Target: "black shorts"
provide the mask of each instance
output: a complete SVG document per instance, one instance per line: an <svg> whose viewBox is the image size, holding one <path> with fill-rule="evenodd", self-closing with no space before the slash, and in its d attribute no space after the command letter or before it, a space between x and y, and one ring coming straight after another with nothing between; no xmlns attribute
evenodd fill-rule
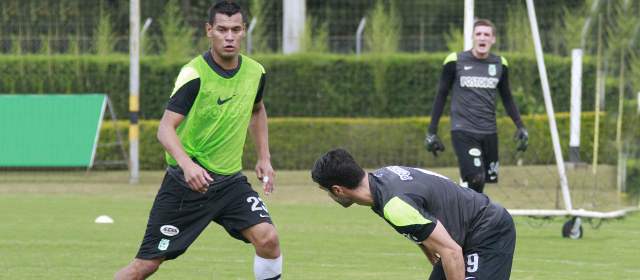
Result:
<svg viewBox="0 0 640 280"><path fill-rule="evenodd" d="M465 279L470 279L483 280L487 279L496 280L508 280L510 276L515 247L516 237L515 227L511 216L506 209L499 207L492 207L484 214L491 216L483 220L474 230L470 235L465 242L469 244L464 246L463 251L463 256L465 264ZM441 263L437 263L433 268L430 280L442 279L446 279L443 268Z"/></svg>
<svg viewBox="0 0 640 280"><path fill-rule="evenodd" d="M241 234L242 230L263 222L272 223L267 209L257 193L252 189L245 176L240 173L228 176L215 175L214 182L204 194L190 190L182 178L176 175L169 167L151 209L145 235L136 258L147 259L165 258L167 260L173 259L184 253L205 228L213 221L223 226L231 236L247 243L250 242Z"/></svg>
<svg viewBox="0 0 640 280"><path fill-rule="evenodd" d="M484 174L484 181L488 183L498 183L498 171L499 167L498 154L498 139L496 133L490 134L480 134L463 131L452 131L451 134L452 143L458 160L461 178L465 181L469 178L481 173Z"/></svg>

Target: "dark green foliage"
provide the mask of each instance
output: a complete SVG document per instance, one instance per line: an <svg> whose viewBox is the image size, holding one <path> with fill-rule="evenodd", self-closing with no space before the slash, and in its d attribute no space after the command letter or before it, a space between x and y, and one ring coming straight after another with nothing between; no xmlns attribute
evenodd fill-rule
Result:
<svg viewBox="0 0 640 280"><path fill-rule="evenodd" d="M624 143L625 151L627 158L626 181L627 191L636 195L640 195L640 113L636 111L637 106L636 102L629 102L628 106L624 109L625 115L623 118L622 137Z"/></svg>
<svg viewBox="0 0 640 280"><path fill-rule="evenodd" d="M163 40L162 51L161 53L166 60L181 59L185 59L191 56L193 52L193 42L195 31L192 27L186 24L184 18L183 14L180 9L179 4L177 0L169 0L165 6L165 10L162 17L158 20L162 33Z"/></svg>
<svg viewBox="0 0 640 280"><path fill-rule="evenodd" d="M108 10L104 9L101 9L97 26L94 35L96 43L95 52L98 55L108 55L113 53L116 42L115 34L113 33L111 16Z"/></svg>
<svg viewBox="0 0 640 280"><path fill-rule="evenodd" d="M267 84L265 90L265 100L270 116L383 117L424 116L429 115L440 75L442 61L446 54L429 54L365 55L360 57L316 54L285 56L281 55L264 55L256 57L267 69ZM126 118L128 110L129 80L128 56L72 56L58 55L54 56L0 56L0 93L71 93L94 92L108 93L112 100L119 118ZM179 70L186 61L168 61L156 56L149 56L141 60L141 79L140 92L141 118L156 119L161 116ZM535 58L527 56L507 54L510 71L510 83L517 104L523 114L544 112L544 106ZM555 112L570 111L570 59L547 55L546 62ZM593 110L595 80L593 59L585 58L583 84L583 111ZM608 98L607 106L615 109L617 105L615 83L607 85ZM503 106L499 105L499 115L503 115Z"/></svg>
<svg viewBox="0 0 640 280"><path fill-rule="evenodd" d="M367 17L369 21L369 27L365 31L365 36L369 51L373 53L392 53L398 50L400 35L398 30L402 30L400 19L393 1L389 1L388 6L381 0L377 0L373 8L368 13Z"/></svg>
<svg viewBox="0 0 640 280"><path fill-rule="evenodd" d="M636 195L640 194L640 160L636 159L627 159L627 176L627 180L626 184L628 188L627 191L632 194Z"/></svg>
<svg viewBox="0 0 640 280"><path fill-rule="evenodd" d="M448 117L442 119L440 136L447 149L436 158L424 149L423 142L428 120L427 118L397 118L393 119L353 118L271 118L269 122L270 148L274 167L278 169L309 169L317 157L331 148L343 147L351 151L364 167L371 168L392 164L429 167L457 165L450 138ZM539 164L550 165L555 164L546 115L536 115L523 118L530 136L528 151L516 155L516 143L513 139L515 127L509 118L502 118L498 120L501 165L514 165L517 158L521 158L525 165ZM142 169L161 169L165 166L163 149L156 139L158 121L142 121L141 125L140 140L140 165ZM615 118L605 117L601 126L599 163L615 164L617 155L614 144L615 126ZM586 162L590 162L593 149L593 114L585 114L582 120L581 159ZM563 151L568 151L569 125L569 115L564 113L557 115L557 123ZM249 169L254 166L256 158L252 141L247 139L243 162L244 167ZM98 149L97 157L101 160L110 159L122 159L117 147L104 147ZM106 122L102 129L100 143L114 142L115 136L112 124ZM126 121L117 124L126 136Z"/></svg>

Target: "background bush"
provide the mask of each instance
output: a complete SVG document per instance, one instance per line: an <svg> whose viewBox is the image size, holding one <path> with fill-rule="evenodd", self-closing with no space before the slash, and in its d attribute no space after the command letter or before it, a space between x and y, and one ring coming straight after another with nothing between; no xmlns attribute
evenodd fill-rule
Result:
<svg viewBox="0 0 640 280"><path fill-rule="evenodd" d="M331 117L400 117L429 115L441 70L442 62L447 53L428 54L366 55L359 57L344 55L309 54L303 55L264 55L256 57L267 69L267 80L265 101L270 116ZM126 118L128 112L129 78L128 57L120 55L102 56L0 56L0 93L72 93L97 92L109 94L119 117ZM141 62L141 118L158 119L161 115L180 68L186 61L176 61L160 57L146 57ZM512 54L506 54L510 67L510 82L517 104L523 114L544 112L544 105L534 57ZM547 56L545 62L547 66L555 112L570 111L570 59L556 56ZM595 78L594 61L588 57L584 59L583 94L583 111L593 111ZM608 84L606 106L612 110L617 110L617 90L613 82ZM498 114L503 114L503 108L500 104Z"/></svg>
<svg viewBox="0 0 640 280"><path fill-rule="evenodd" d="M351 151L362 166L370 168L393 164L428 167L457 165L450 139L448 118L441 119L441 137L447 150L436 158L425 151L423 144L428 118L409 118L388 119L382 118L273 118L269 119L270 149L274 167L278 169L309 169L317 157L332 148L343 147ZM498 119L500 157L501 165L514 165L517 159L522 159L523 164L555 164L546 115L525 116L524 121L529 130L530 140L528 151L521 154L516 154L513 138L515 127L509 117ZM140 165L142 169L161 169L165 167L164 152L155 137L158 121L141 121L140 146ZM615 134L615 118L603 115L600 133L599 163L615 164L617 155L614 142ZM581 159L586 162L592 162L594 114L583 114L581 134ZM557 123L565 160L568 159L569 115L564 113L557 115ZM122 159L121 153L116 146L103 146L98 149L97 160ZM252 169L255 163L255 154L252 141L247 138L243 162L245 168ZM115 136L112 122L106 122L103 126L100 138L100 143L114 142ZM127 123L123 121L117 125L126 136ZM629 134L634 132L627 126L627 137L638 137Z"/></svg>

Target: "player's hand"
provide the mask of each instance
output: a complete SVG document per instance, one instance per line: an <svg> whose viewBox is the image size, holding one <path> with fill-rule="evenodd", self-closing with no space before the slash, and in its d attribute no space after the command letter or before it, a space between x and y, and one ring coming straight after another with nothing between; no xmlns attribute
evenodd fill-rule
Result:
<svg viewBox="0 0 640 280"><path fill-rule="evenodd" d="M446 149L445 148L442 142L436 134L432 134L428 133L426 136L424 143L426 150L433 153L433 155L437 157L438 156L437 152L439 151L443 151Z"/></svg>
<svg viewBox="0 0 640 280"><path fill-rule="evenodd" d="M433 266L437 265L441 260L441 258L439 254L438 253L434 253L429 251L428 258L430 262Z"/></svg>
<svg viewBox="0 0 640 280"><path fill-rule="evenodd" d="M518 128L513 138L517 141L517 145L516 150L525 152L528 146L528 138L529 140L528 132L525 127L522 127Z"/></svg>
<svg viewBox="0 0 640 280"><path fill-rule="evenodd" d="M274 181L275 179L275 172L272 167L270 160L258 160L255 169L257 177L263 184L263 188L265 195L269 195L274 191L275 187Z"/></svg>
<svg viewBox="0 0 640 280"><path fill-rule="evenodd" d="M422 250L425 254L430 263L434 266L440 262L441 260L441 258L439 254L437 253L432 249L427 248L424 244L421 243L417 246L420 246Z"/></svg>
<svg viewBox="0 0 640 280"><path fill-rule="evenodd" d="M203 168L199 165L192 161L188 164L182 168L184 173L185 180L193 191L204 193L206 192L210 184L213 183L213 178L209 174L206 169Z"/></svg>

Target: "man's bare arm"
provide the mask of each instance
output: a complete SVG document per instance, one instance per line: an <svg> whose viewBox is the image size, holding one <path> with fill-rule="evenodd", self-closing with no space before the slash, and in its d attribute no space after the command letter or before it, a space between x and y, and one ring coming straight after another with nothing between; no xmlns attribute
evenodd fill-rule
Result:
<svg viewBox="0 0 640 280"><path fill-rule="evenodd" d="M422 242L427 251L434 254L439 254L447 280L463 280L465 277L465 266L461 247L452 239L440 222L438 222L434 230L428 238Z"/></svg>

